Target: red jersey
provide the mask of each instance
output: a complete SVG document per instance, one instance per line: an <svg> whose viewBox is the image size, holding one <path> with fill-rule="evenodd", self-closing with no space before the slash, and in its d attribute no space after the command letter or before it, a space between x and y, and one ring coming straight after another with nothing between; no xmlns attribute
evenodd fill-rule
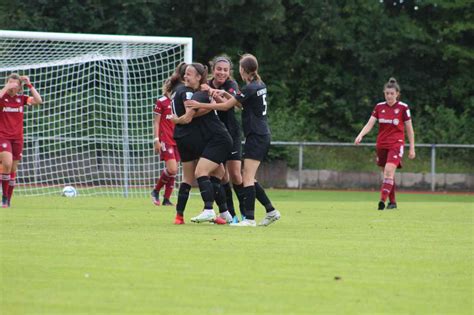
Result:
<svg viewBox="0 0 474 315"><path fill-rule="evenodd" d="M28 103L29 97L25 95L17 95L11 96L6 92L3 97L0 98L0 139L18 140L23 139L23 130L24 110L24 106Z"/></svg>
<svg viewBox="0 0 474 315"><path fill-rule="evenodd" d="M177 145L173 137L174 130L175 124L170 120L172 116L171 100L168 97L164 96L157 100L154 109L154 114L158 114L161 115L159 125L159 135L160 141L170 145Z"/></svg>
<svg viewBox="0 0 474 315"><path fill-rule="evenodd" d="M376 105L371 115L379 121L379 130L377 138L376 145L379 148L384 148L389 149L401 144L404 145L405 141L404 128L405 122L411 119L410 111L407 104L400 102L395 103L393 106L389 106L386 102L381 102Z"/></svg>

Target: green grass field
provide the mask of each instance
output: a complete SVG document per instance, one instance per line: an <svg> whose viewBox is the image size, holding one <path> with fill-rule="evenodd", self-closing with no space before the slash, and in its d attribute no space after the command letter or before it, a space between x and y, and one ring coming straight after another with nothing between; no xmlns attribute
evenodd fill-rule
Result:
<svg viewBox="0 0 474 315"><path fill-rule="evenodd" d="M404 314L471 314L473 310L473 233L474 195L398 194L399 210L376 211L378 193L269 190L269 195L282 214L281 220L266 228L236 228L206 224L173 225L174 208L154 207L148 199L133 199L89 197L70 198L56 197L15 197L12 208L0 209L0 314L304 314L366 314L381 313ZM194 195L188 204L186 220L198 213L201 206L200 198ZM258 220L263 217L263 208L257 206Z"/></svg>

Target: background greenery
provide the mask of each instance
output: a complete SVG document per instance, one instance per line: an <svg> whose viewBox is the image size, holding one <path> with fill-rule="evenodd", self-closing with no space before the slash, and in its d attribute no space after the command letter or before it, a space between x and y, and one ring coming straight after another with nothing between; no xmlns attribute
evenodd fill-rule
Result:
<svg viewBox="0 0 474 315"><path fill-rule="evenodd" d="M352 141L366 122L375 103L383 99L382 90L384 83L393 75L402 86L402 99L411 106L417 143L471 143L474 138L474 78L472 74L474 69L474 2L470 0L443 1L439 0L354 1L290 0L204 0L197 1L153 0L134 1L130 0L105 1L95 0L25 0L11 5L4 3L0 8L0 29L60 32L177 36L191 36L194 40L194 56L196 61L205 63L217 54L226 53L237 63L240 54L250 52L256 55L260 62L262 77L269 87L271 107L270 122L275 140L322 141ZM374 142L376 134L374 130L365 140ZM275 156L285 156L282 148Z"/></svg>

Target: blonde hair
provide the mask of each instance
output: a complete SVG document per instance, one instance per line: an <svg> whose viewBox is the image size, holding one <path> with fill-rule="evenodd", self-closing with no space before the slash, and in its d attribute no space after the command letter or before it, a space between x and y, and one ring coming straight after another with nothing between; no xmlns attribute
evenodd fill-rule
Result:
<svg viewBox="0 0 474 315"><path fill-rule="evenodd" d="M18 80L19 81L20 91L21 92L23 92L23 87L21 78L19 74L17 73L11 73L6 79L5 84L7 84L10 79Z"/></svg>

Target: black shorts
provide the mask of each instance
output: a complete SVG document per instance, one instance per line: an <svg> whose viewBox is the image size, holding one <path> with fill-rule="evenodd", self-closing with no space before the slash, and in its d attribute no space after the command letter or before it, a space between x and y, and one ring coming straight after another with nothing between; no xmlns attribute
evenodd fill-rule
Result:
<svg viewBox="0 0 474 315"><path fill-rule="evenodd" d="M178 149L180 157L182 162L188 162L199 159L202 154L205 144L200 133L194 133L196 134L189 135L182 138L175 139Z"/></svg>
<svg viewBox="0 0 474 315"><path fill-rule="evenodd" d="M263 161L269 150L270 146L271 138L271 134L265 135L249 134L246 138L244 146L244 150L243 157L245 159L251 159L261 161Z"/></svg>
<svg viewBox="0 0 474 315"><path fill-rule="evenodd" d="M218 164L223 163L228 155L232 148L232 143L233 145L232 139L228 133L217 133L212 135L212 136L204 147L201 156L202 157L212 161Z"/></svg>
<svg viewBox="0 0 474 315"><path fill-rule="evenodd" d="M239 161L242 159L242 147L240 135L237 134L232 136L233 144L231 151L226 158L226 161L236 160Z"/></svg>

